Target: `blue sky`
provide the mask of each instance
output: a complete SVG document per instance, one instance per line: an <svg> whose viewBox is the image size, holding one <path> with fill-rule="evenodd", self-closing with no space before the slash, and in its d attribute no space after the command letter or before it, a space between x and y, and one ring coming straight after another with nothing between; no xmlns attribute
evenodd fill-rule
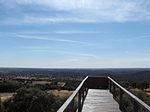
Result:
<svg viewBox="0 0 150 112"><path fill-rule="evenodd" d="M150 1L148 0L0 0L0 67L21 67L66 68L119 68L150 67Z"/></svg>

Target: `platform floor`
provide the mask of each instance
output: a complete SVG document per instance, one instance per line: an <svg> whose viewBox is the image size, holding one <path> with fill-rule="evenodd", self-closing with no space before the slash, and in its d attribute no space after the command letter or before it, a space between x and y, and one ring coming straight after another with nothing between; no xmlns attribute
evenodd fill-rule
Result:
<svg viewBox="0 0 150 112"><path fill-rule="evenodd" d="M114 100L112 95L109 91L109 90L92 89L91 89L89 89L88 93L83 106L82 112L121 112L119 108L119 107L118 103Z"/></svg>

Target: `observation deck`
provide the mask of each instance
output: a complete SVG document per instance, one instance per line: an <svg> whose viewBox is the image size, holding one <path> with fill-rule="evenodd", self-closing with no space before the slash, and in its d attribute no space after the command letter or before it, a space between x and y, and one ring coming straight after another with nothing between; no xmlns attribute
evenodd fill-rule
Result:
<svg viewBox="0 0 150 112"><path fill-rule="evenodd" d="M67 100L60 108L57 112L150 112L150 106L149 106L141 100L124 88L110 77L91 77L87 76L81 83L73 93Z"/></svg>

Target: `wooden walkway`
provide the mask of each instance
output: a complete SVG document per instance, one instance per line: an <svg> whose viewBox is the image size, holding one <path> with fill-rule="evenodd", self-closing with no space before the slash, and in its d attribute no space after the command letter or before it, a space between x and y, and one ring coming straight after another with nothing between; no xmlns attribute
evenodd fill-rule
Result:
<svg viewBox="0 0 150 112"><path fill-rule="evenodd" d="M82 112L122 112L119 110L119 106L118 103L114 100L112 94L108 91L110 90L105 90L93 89L89 89L88 93L83 106Z"/></svg>

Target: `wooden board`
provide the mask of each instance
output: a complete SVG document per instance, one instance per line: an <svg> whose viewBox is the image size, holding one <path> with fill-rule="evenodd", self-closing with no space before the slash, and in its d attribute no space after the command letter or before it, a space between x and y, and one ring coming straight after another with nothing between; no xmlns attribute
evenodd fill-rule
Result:
<svg viewBox="0 0 150 112"><path fill-rule="evenodd" d="M119 110L119 106L118 103L114 100L112 95L109 91L109 90L92 89L89 89L88 94L85 100L83 107L82 112L122 112Z"/></svg>

